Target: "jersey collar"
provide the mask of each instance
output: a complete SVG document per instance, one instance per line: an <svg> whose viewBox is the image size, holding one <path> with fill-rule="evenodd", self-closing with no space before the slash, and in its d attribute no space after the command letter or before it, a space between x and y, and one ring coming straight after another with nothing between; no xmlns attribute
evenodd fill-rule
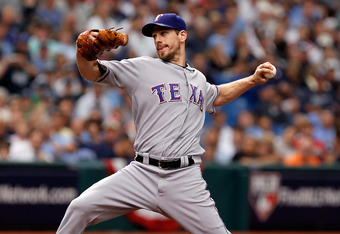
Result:
<svg viewBox="0 0 340 234"><path fill-rule="evenodd" d="M191 66L190 65L187 61L186 64L186 66L184 67L174 63L164 60L160 59L162 61L167 64L175 66L180 68L185 69L189 71L194 72L195 70L196 69Z"/></svg>

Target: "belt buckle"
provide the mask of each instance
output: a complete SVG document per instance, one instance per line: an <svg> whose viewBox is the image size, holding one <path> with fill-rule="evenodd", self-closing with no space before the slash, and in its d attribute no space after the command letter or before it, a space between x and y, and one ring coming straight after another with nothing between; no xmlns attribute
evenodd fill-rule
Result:
<svg viewBox="0 0 340 234"><path fill-rule="evenodd" d="M162 169L167 170L170 168L168 167L164 167L163 168L162 163L166 162L166 160L159 160L158 163L158 167Z"/></svg>

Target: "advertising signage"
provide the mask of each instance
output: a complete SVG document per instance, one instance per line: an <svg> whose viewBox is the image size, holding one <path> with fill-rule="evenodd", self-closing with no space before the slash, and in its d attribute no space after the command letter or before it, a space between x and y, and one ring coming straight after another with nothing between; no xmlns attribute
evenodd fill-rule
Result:
<svg viewBox="0 0 340 234"><path fill-rule="evenodd" d="M248 199L250 208L249 221L249 228L253 230L340 230L340 171L336 170L323 170L319 169L301 170L288 169L284 170L267 171L265 170L254 171L249 174Z"/></svg>
<svg viewBox="0 0 340 234"><path fill-rule="evenodd" d="M58 226L70 201L78 195L77 173L74 169L66 167L50 167L20 166L0 167L0 229L5 230L22 230L26 229L37 230L41 230L56 229Z"/></svg>

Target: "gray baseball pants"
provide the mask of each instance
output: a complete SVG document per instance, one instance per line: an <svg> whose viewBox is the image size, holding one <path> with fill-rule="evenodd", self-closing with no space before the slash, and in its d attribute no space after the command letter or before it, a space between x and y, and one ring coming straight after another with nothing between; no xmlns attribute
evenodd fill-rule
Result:
<svg viewBox="0 0 340 234"><path fill-rule="evenodd" d="M203 233L220 234L230 233L226 228L218 213L214 202L210 197L210 193L206 188L206 183L202 176L200 167L196 164L191 166L172 170L165 170L151 165L147 165L134 161L127 166L116 173L101 180L93 185L76 198L71 202L57 231L57 234L81 234L87 226L99 223L128 213L138 209L145 209L154 211L164 215L178 222L183 228L192 233L197 234Z"/></svg>

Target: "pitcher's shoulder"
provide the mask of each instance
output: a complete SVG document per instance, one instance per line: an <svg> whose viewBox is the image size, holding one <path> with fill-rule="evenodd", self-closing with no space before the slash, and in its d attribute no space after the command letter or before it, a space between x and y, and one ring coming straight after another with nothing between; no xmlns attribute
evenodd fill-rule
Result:
<svg viewBox="0 0 340 234"><path fill-rule="evenodd" d="M155 58L147 56L142 56L133 58L126 59L124 59L132 62L148 63L159 63L160 61L160 59L159 58Z"/></svg>
<svg viewBox="0 0 340 234"><path fill-rule="evenodd" d="M144 61L148 61L156 63L161 62L161 59L148 56L143 56L139 57L139 58Z"/></svg>

